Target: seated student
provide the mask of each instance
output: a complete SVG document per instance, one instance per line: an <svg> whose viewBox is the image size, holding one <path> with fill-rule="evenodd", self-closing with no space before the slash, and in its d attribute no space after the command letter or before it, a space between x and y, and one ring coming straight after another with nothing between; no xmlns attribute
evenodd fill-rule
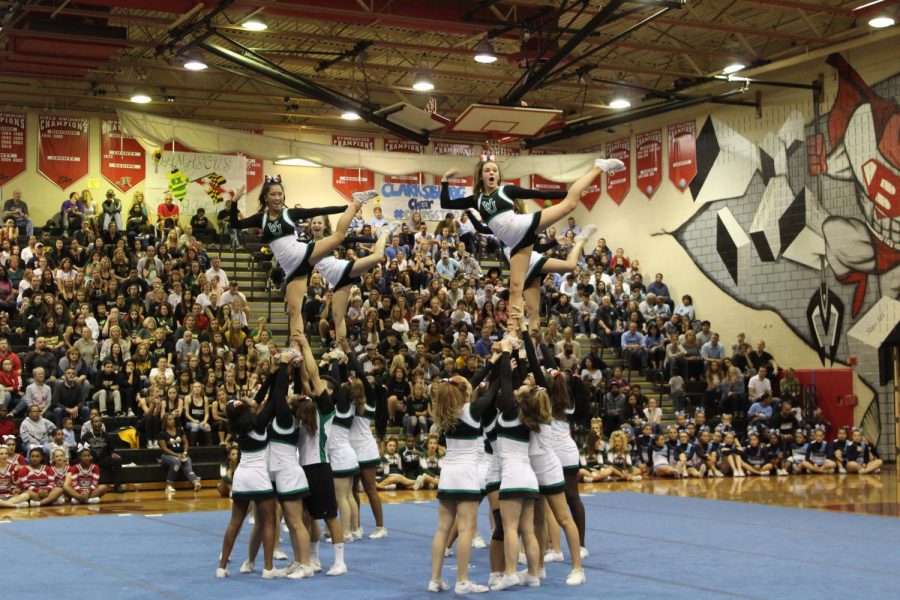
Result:
<svg viewBox="0 0 900 600"><path fill-rule="evenodd" d="M774 472L779 476L785 476L789 473L785 470L784 443L776 430L770 429L768 442L765 447L765 452L767 463L771 465Z"/></svg>
<svg viewBox="0 0 900 600"><path fill-rule="evenodd" d="M444 454L440 449L437 435L429 435L427 441L426 452L420 457L420 464L421 474L417 477L414 488L416 491L423 488L430 489L437 489L439 482L440 474L443 463Z"/></svg>
<svg viewBox="0 0 900 600"><path fill-rule="evenodd" d="M64 487L69 465L69 453L63 449L58 448L50 452L50 462L49 469L51 473L51 489L63 492L55 503L61 505L66 503L66 497L64 491Z"/></svg>
<svg viewBox="0 0 900 600"><path fill-rule="evenodd" d="M390 437L385 444L385 452L381 458L381 464L382 476L376 480L376 486L378 490L394 490L398 488L405 489L409 489L413 488L416 481L403 476L403 458L398 452L396 438Z"/></svg>
<svg viewBox="0 0 900 600"><path fill-rule="evenodd" d="M11 465L16 469L20 466L26 465L27 461L23 455L17 452L17 443L18 441L15 435L6 435L3 439L3 443L8 452L8 459Z"/></svg>
<svg viewBox="0 0 900 600"><path fill-rule="evenodd" d="M691 442L690 434L687 429L683 429L678 432L678 442L674 448L673 458L677 459L676 468L680 477L687 478L689 477L700 478L701 474L699 468L695 466L694 456L696 452L696 448L695 444Z"/></svg>
<svg viewBox="0 0 900 600"><path fill-rule="evenodd" d="M808 445L805 459L801 464L802 470L809 473L822 474L834 473L836 468L831 447L825 438L825 427L816 427L813 434L813 439Z"/></svg>
<svg viewBox="0 0 900 600"><path fill-rule="evenodd" d="M845 452L848 441L848 427L840 427L837 431L837 437L831 443L832 450L838 473L843 474L847 473L846 466L846 461Z"/></svg>
<svg viewBox="0 0 900 600"><path fill-rule="evenodd" d="M222 498L231 498L233 475L240 461L240 450L239 446L235 444L228 448L226 459L225 463L220 466L220 481L217 485L217 490Z"/></svg>
<svg viewBox="0 0 900 600"><path fill-rule="evenodd" d="M874 455L871 450L869 445L865 440L860 429L853 428L851 440L847 443L844 454L847 461L847 471L856 474L880 473L883 461Z"/></svg>
<svg viewBox="0 0 900 600"><path fill-rule="evenodd" d="M652 474L656 477L666 477L679 478L679 473L676 466L678 462L674 455L674 451L672 447L667 444L666 436L660 434L655 436L653 444L650 449L650 457L649 464L652 465Z"/></svg>
<svg viewBox="0 0 900 600"><path fill-rule="evenodd" d="M579 480L585 483L591 483L595 481L605 481L608 477L612 470L604 465L605 459L605 444L602 438L593 431L588 434L586 442L580 453L580 457Z"/></svg>
<svg viewBox="0 0 900 600"><path fill-rule="evenodd" d="M720 423L715 426L715 431L720 432L724 435L726 433L734 431L732 414L728 413L723 413L720 418Z"/></svg>
<svg viewBox="0 0 900 600"><path fill-rule="evenodd" d="M628 443L628 438L626 432L619 430L612 433L606 452L606 467L609 471L608 479L630 481L641 481L642 477L639 469L633 466L632 458Z"/></svg>
<svg viewBox="0 0 900 600"><path fill-rule="evenodd" d="M805 430L800 429L796 429L793 435L793 442L787 445L786 470L791 474L796 474L802 472L802 465L806 458L808 446Z"/></svg>
<svg viewBox="0 0 900 600"><path fill-rule="evenodd" d="M733 431L729 431L724 433L722 442L719 448L719 458L718 469L725 475L731 475L734 477L744 477L745 474L741 467L740 456L741 448L737 442L735 435Z"/></svg>
<svg viewBox="0 0 900 600"><path fill-rule="evenodd" d="M70 498L72 504L96 504L100 502L100 498L110 491L110 487L104 484L99 484L100 476L100 467L93 463L93 457L90 447L83 444L78 446L78 463L68 467L63 489L65 494Z"/></svg>
<svg viewBox="0 0 900 600"><path fill-rule="evenodd" d="M773 470L773 465L768 461L765 449L761 444L760 434L755 429L751 429L748 436L748 444L744 447L740 457L741 467L746 473L763 476L769 476Z"/></svg>
<svg viewBox="0 0 900 600"><path fill-rule="evenodd" d="M34 447L29 452L29 465L20 467L17 473L17 487L28 494L30 506L33 508L57 504L62 496L63 490L53 488L54 475L49 466L44 464L44 451L39 447Z"/></svg>
<svg viewBox="0 0 900 600"><path fill-rule="evenodd" d="M650 460L652 447L655 434L649 424L644 424L639 435L636 436L634 442L634 451L632 457L633 464L636 465L640 475L647 476L651 474L652 464Z"/></svg>
<svg viewBox="0 0 900 600"><path fill-rule="evenodd" d="M693 468L697 473L697 477L702 478L707 476L711 477L715 477L715 450L711 448L711 434L708 428L705 428L698 433L694 445L692 457L688 460L688 469Z"/></svg>

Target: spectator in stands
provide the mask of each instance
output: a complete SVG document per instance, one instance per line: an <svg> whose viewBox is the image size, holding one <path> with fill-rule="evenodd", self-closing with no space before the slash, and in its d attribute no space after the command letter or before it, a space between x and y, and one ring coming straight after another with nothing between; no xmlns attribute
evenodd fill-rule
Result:
<svg viewBox="0 0 900 600"><path fill-rule="evenodd" d="M687 294L683 295L681 303L675 307L674 313L687 318L689 322L695 321L696 317L695 310L693 304L692 297Z"/></svg>
<svg viewBox="0 0 900 600"><path fill-rule="evenodd" d="M748 354L748 360L751 367L757 372L760 368L766 368L766 376L771 378L775 370L775 361L773 355L766 351L766 343L762 340L758 340L756 349Z"/></svg>
<svg viewBox="0 0 900 600"><path fill-rule="evenodd" d="M719 342L719 333L712 332L709 339L702 347L700 351L701 357L704 362L704 370L708 369L711 362L720 363L725 357L725 349Z"/></svg>
<svg viewBox="0 0 900 600"><path fill-rule="evenodd" d="M164 194L163 203L159 204L157 211L158 222L157 227L159 239L165 240L170 231L180 228L180 210L178 205L174 203L174 197L169 191Z"/></svg>
<svg viewBox="0 0 900 600"><path fill-rule="evenodd" d="M562 232L562 236L565 236L571 233L574 235L581 233L581 229L576 223L575 218L570 216L567 221L567 225Z"/></svg>
<svg viewBox="0 0 900 600"><path fill-rule="evenodd" d="M205 274L208 281L213 282L214 278L218 276L218 289L223 291L227 289L229 285L229 279L227 274L221 267L221 259L217 256L212 258L210 267Z"/></svg>
<svg viewBox="0 0 900 600"><path fill-rule="evenodd" d="M667 303L671 298L669 290L667 286L663 281L663 273L656 273L654 282L647 286L647 292L655 294L657 297L661 297Z"/></svg>
<svg viewBox="0 0 900 600"><path fill-rule="evenodd" d="M80 192L71 192L67 200L62 203L60 213L64 236L68 236L70 231L80 229L84 220L84 205L82 202Z"/></svg>
<svg viewBox="0 0 900 600"><path fill-rule="evenodd" d="M214 240L216 232L208 218L203 207L199 207L195 215L191 217L190 224L194 236L205 243L209 243Z"/></svg>
<svg viewBox="0 0 900 600"><path fill-rule="evenodd" d="M384 217L382 209L380 206L375 206L373 210L373 217L367 222L371 227L371 233L374 238L380 235L382 229L389 224L388 219Z"/></svg>
<svg viewBox="0 0 900 600"><path fill-rule="evenodd" d="M22 446L26 455L34 448L40 449L46 453L52 440L52 435L56 427L52 422L42 416L43 411L39 405L30 405L27 414L27 418L22 421L19 430L19 434L22 441Z"/></svg>
<svg viewBox="0 0 900 600"><path fill-rule="evenodd" d="M26 387L24 399L30 411L31 407L35 407L39 408L42 414L50 410L52 399L52 391L50 387L46 382L45 376L46 370L42 367L35 367L32 372L33 378L33 382Z"/></svg>
<svg viewBox="0 0 900 600"><path fill-rule="evenodd" d="M53 420L57 427L61 427L63 418L78 418L83 421L89 418L89 407L87 403L87 393L82 383L87 383L86 380L79 381L74 366L67 366L62 370L62 377L58 379L53 391L51 409L53 416Z"/></svg>
<svg viewBox="0 0 900 600"><path fill-rule="evenodd" d="M127 237L132 241L140 236L146 236L150 230L147 209L144 200L144 196L142 192L136 192L134 196L132 205L129 210L126 216L125 228Z"/></svg>
<svg viewBox="0 0 900 600"><path fill-rule="evenodd" d="M122 203L120 199L116 197L114 189L109 189L106 193L102 206L103 214L101 228L103 230L107 230L111 222L115 222L118 231L123 231L122 215Z"/></svg>
<svg viewBox="0 0 900 600"><path fill-rule="evenodd" d="M13 361L8 357L0 360L0 390L2 390L2 404L7 407L14 417L25 412L27 405L21 391L21 382L18 372L15 371Z"/></svg>
<svg viewBox="0 0 900 600"><path fill-rule="evenodd" d="M747 413L750 420L750 425L754 425L760 428L764 426L769 422L773 415L772 396L769 394L761 397L751 405Z"/></svg>
<svg viewBox="0 0 900 600"><path fill-rule="evenodd" d="M772 387L767 375L766 367L764 365L757 368L757 374L751 377L747 385L749 399L751 403L760 403L764 397L772 397Z"/></svg>
<svg viewBox="0 0 900 600"><path fill-rule="evenodd" d="M5 201L3 211L3 219L13 218L16 226L21 229L24 228L25 235L31 237L33 234L33 225L29 215L29 208L26 202L22 198L22 191L17 189L13 191L13 195L11 199Z"/></svg>
<svg viewBox="0 0 900 600"><path fill-rule="evenodd" d="M622 356L626 366L630 368L635 368L635 358L641 369L648 368L648 354L647 350L644 346L644 337L638 330L638 324L632 321L628 326L628 330L622 334L621 340Z"/></svg>
<svg viewBox="0 0 900 600"><path fill-rule="evenodd" d="M116 372L114 362L110 358L103 361L101 369L94 378L94 393L92 399L98 406L102 416L121 416L124 414L122 410L122 401L120 385L121 381L121 375ZM112 401L112 413L109 409L108 401Z"/></svg>
<svg viewBox="0 0 900 600"><path fill-rule="evenodd" d="M81 442L89 446L94 464L101 468L101 472L105 470L109 473L113 491L117 493L125 493L125 487L121 484L122 456L115 452L116 436L106 431L100 415L95 413L91 417L88 428L82 435Z"/></svg>

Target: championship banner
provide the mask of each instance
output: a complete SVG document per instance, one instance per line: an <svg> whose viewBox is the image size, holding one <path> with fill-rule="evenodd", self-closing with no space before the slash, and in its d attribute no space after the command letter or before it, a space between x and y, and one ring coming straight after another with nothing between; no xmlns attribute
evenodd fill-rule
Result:
<svg viewBox="0 0 900 600"><path fill-rule="evenodd" d="M607 183L606 188L613 201L618 205L622 204L630 189L631 163L631 146L630 137L606 143L606 158L615 158L623 161L625 165L625 170L615 173L607 173Z"/></svg>
<svg viewBox="0 0 900 600"><path fill-rule="evenodd" d="M38 171L61 189L65 190L80 179L88 175L89 169L88 159L89 147L89 119L85 117L76 117L41 114L39 118L39 150Z"/></svg>
<svg viewBox="0 0 900 600"><path fill-rule="evenodd" d="M696 132L696 124L693 120L668 126L669 150L668 156L669 164L668 175L671 182L681 191L688 188L697 173Z"/></svg>
<svg viewBox="0 0 900 600"><path fill-rule="evenodd" d="M246 183L247 187L246 191L248 194L257 188L262 185L264 177L263 168L263 160L243 154L238 154L246 158L247 171L246 176ZM257 135L263 135L263 130L257 129L240 129L240 131Z"/></svg>
<svg viewBox="0 0 900 600"><path fill-rule="evenodd" d="M26 170L26 124L27 114L15 112L0 112L0 186L4 185Z"/></svg>
<svg viewBox="0 0 900 600"><path fill-rule="evenodd" d="M241 156L164 150L156 152L147 157L145 193L149 214L155 217L157 207L163 200L163 196L167 191L173 195L179 208L182 224L187 223L199 208L204 208L208 217L213 218L224 206L224 201L234 199L241 189L246 189L246 158Z"/></svg>
<svg viewBox="0 0 900 600"><path fill-rule="evenodd" d="M589 212L591 211L602 195L602 174L597 176L581 194L581 201ZM579 150L579 153L599 154L603 148L598 145Z"/></svg>
<svg viewBox="0 0 900 600"><path fill-rule="evenodd" d="M433 186L426 186L423 173L419 172L402 175L385 175L380 193L380 204L385 215L392 215L395 220L407 219L412 211L430 210L435 199L439 202L439 189L437 189L437 197L434 197L435 191ZM384 151L414 154L424 154L424 146L408 139L390 137L384 139Z"/></svg>
<svg viewBox="0 0 900 600"><path fill-rule="evenodd" d="M533 190L552 192L566 191L566 184L553 181L536 174L530 175L530 186ZM559 155L565 154L565 151L556 149L544 148L531 149L530 155L536 156ZM542 208L558 203L561 200L555 200L533 199Z"/></svg>
<svg viewBox="0 0 900 600"><path fill-rule="evenodd" d="M662 129L657 129L641 133L635 135L636 173L636 183L638 188L648 199L652 199L653 194L657 191L661 183L662 143Z"/></svg>
<svg viewBox="0 0 900 600"><path fill-rule="evenodd" d="M352 192L369 190L375 188L375 173L369 170L358 168L332 168L333 188L345 198L348 202L352 200ZM374 137L345 135L332 135L332 146L355 148L372 151L374 147Z"/></svg>
<svg viewBox="0 0 900 600"><path fill-rule="evenodd" d="M101 119L101 175L120 191L124 193L143 181L145 177L146 167L146 157L143 149L135 139L122 130L120 122L116 119Z"/></svg>
<svg viewBox="0 0 900 600"><path fill-rule="evenodd" d="M473 144L447 142L433 142L433 154L437 155L441 155L465 157L472 157L475 153ZM474 185L474 181L471 175L462 176L462 173L459 177L453 178L449 181L451 188L472 188ZM440 176L434 176L434 185L440 185Z"/></svg>

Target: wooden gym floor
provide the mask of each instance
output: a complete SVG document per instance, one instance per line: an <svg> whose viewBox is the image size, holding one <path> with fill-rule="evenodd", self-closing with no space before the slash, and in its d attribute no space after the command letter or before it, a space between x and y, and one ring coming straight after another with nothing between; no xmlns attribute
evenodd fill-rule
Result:
<svg viewBox="0 0 900 600"><path fill-rule="evenodd" d="M595 483L581 485L582 494L594 494L621 491L630 491L660 495L683 496L799 508L895 517L900 517L900 484L895 466L889 465L878 475L810 475L762 478L758 477L693 480L650 480L628 483ZM38 509L0 509L0 521L105 514L156 514L226 510L230 509L230 500L221 498L214 488L206 488L197 494L185 487L169 497L155 484L144 484L139 490L130 485L128 493L107 495L99 505L42 507ZM382 502L398 503L435 498L435 491L382 491Z"/></svg>

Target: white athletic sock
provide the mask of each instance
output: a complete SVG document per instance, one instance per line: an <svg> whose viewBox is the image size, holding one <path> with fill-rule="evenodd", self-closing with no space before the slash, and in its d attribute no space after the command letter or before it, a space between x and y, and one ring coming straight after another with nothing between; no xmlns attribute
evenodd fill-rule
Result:
<svg viewBox="0 0 900 600"><path fill-rule="evenodd" d="M344 543L333 544L334 554L334 564L344 563Z"/></svg>
<svg viewBox="0 0 900 600"><path fill-rule="evenodd" d="M313 562L319 560L319 541L314 541L316 542L311 542L310 547L310 558Z"/></svg>

